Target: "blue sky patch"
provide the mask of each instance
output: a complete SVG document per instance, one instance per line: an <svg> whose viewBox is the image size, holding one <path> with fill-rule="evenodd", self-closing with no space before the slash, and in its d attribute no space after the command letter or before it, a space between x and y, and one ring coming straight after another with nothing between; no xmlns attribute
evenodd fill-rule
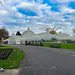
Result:
<svg viewBox="0 0 75 75"><path fill-rule="evenodd" d="M18 11L24 15L29 16L37 16L37 14L36 13L31 11L27 9L23 10L25 9L18 9Z"/></svg>
<svg viewBox="0 0 75 75"><path fill-rule="evenodd" d="M72 7L70 8L75 9L75 2L71 2L69 5L69 7Z"/></svg>
<svg viewBox="0 0 75 75"><path fill-rule="evenodd" d="M51 6L51 10L54 11L55 11L59 12L58 8L58 4L56 3L52 3L48 0L44 0L43 3L44 4L49 4L47 5Z"/></svg>

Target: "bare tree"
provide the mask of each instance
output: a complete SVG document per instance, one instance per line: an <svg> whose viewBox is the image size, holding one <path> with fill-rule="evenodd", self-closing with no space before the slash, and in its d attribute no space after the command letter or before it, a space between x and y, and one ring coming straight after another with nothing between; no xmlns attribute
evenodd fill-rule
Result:
<svg viewBox="0 0 75 75"><path fill-rule="evenodd" d="M4 0L2 1L4 2L0 1L0 5L3 5L3 2L7 4L8 4L8 0Z"/></svg>
<svg viewBox="0 0 75 75"><path fill-rule="evenodd" d="M45 31L52 34L56 34L56 32L59 28L60 30L60 27L50 27L46 25L42 25L44 26L40 29L46 30Z"/></svg>
<svg viewBox="0 0 75 75"><path fill-rule="evenodd" d="M2 2L0 0L0 5L2 5Z"/></svg>
<svg viewBox="0 0 75 75"><path fill-rule="evenodd" d="M72 31L73 31L73 35L75 36L75 26Z"/></svg>
<svg viewBox="0 0 75 75"><path fill-rule="evenodd" d="M3 27L1 28L0 29L0 39L1 41L2 37L5 39L7 39L9 36L9 32L5 29L7 28Z"/></svg>

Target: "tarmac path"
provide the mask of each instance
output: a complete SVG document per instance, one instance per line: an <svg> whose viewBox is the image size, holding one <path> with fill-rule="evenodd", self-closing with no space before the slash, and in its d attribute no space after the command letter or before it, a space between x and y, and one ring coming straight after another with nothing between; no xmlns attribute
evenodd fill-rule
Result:
<svg viewBox="0 0 75 75"><path fill-rule="evenodd" d="M25 55L18 69L19 69L19 71L18 75L75 75L75 51L73 50L68 50L60 49L52 48L42 47L28 46L27 47L23 45L9 45L11 46L19 48L23 50L25 54Z"/></svg>

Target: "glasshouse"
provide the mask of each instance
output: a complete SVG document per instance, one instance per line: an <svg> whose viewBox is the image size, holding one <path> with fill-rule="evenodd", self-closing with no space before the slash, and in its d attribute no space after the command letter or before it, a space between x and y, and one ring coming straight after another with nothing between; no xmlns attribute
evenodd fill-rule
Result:
<svg viewBox="0 0 75 75"><path fill-rule="evenodd" d="M20 36L13 34L7 39L2 41L8 41L8 44L21 44L25 42L26 40L32 42L39 42L37 41L47 42L47 41L51 42L53 41L51 40L54 39L56 40L52 42L55 42L58 42L59 43L63 40L70 40L74 41L75 39L75 37L73 37L68 34L63 33L59 32L60 33L53 34L49 32L45 32L37 34L36 34L32 31L30 29L29 27L27 30L23 32L21 36Z"/></svg>

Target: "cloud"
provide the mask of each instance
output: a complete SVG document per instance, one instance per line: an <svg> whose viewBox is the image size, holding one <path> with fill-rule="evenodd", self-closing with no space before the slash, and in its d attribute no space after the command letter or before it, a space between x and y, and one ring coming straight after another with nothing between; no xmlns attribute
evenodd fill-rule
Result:
<svg viewBox="0 0 75 75"><path fill-rule="evenodd" d="M42 15L44 10L50 10L51 6L48 6L47 4L40 4L35 2L21 2L19 5L16 6L18 8L19 11L19 8L21 13L23 12L24 13L25 12L26 13L27 12L27 13L30 12L32 16L32 12L38 15ZM37 16L35 15L35 16ZM22 10L23 10L23 11ZM21 11L22 11L22 12Z"/></svg>
<svg viewBox="0 0 75 75"><path fill-rule="evenodd" d="M53 5L50 5L46 2L45 4L44 0L43 0L39 2L39 0L15 0L16 1L12 0L9 0L9 4L4 6L0 11L0 27L2 26L6 26L6 27L10 33L11 35L13 32L16 33L18 31L22 32L21 33L26 30L27 27L31 27L29 28L35 32L36 33L40 33L44 31L41 29L39 29L43 27L43 25L51 27L57 26L61 27L60 31L59 29L58 32L61 31L67 33L68 33L68 30L70 35L73 32L71 31L72 29L75 25L75 9L74 9L70 7L69 6L68 2L72 2L72 0L65 0L59 1L61 0L55 0L55 4L57 5L57 8L54 9L57 9L58 7L58 11L55 11L50 8L53 8ZM53 3L54 0L52 0ZM44 1L44 5L43 3Z"/></svg>
<svg viewBox="0 0 75 75"><path fill-rule="evenodd" d="M75 10L71 8L63 6L61 9L59 9L61 13L65 14L70 13L71 13L75 12Z"/></svg>
<svg viewBox="0 0 75 75"><path fill-rule="evenodd" d="M5 15L9 12L1 9L0 11L0 15Z"/></svg>
<svg viewBox="0 0 75 75"><path fill-rule="evenodd" d="M71 2L75 2L75 0L50 0L50 2L55 3L66 3Z"/></svg>

